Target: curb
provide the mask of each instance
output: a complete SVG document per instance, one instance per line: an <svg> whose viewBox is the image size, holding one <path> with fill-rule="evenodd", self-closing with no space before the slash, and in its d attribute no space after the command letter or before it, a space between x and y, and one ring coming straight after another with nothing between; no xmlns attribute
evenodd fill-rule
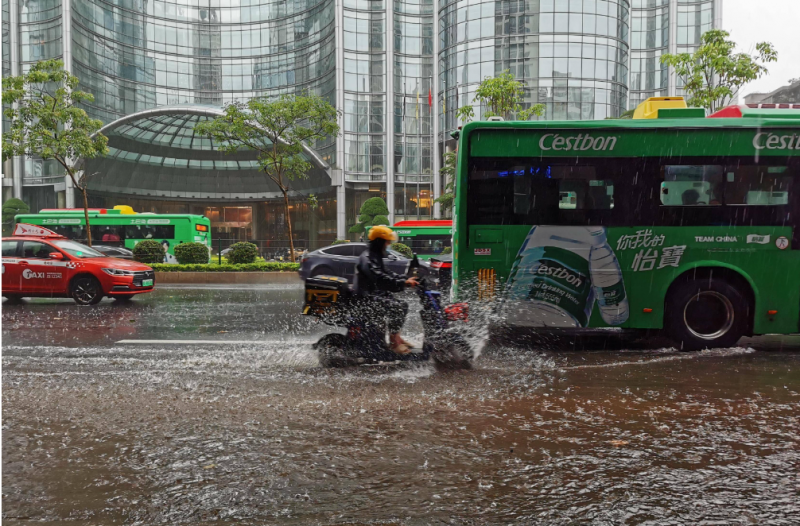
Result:
<svg viewBox="0 0 800 526"><path fill-rule="evenodd" d="M162 284L293 284L302 282L297 272L287 272L156 272L155 285Z"/></svg>

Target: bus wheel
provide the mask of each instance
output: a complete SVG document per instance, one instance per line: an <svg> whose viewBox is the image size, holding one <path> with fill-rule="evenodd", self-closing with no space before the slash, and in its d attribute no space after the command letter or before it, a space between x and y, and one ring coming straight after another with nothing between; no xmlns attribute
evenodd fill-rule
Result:
<svg viewBox="0 0 800 526"><path fill-rule="evenodd" d="M93 305L99 303L103 297L103 291L101 285L97 279L90 275L79 275L72 280L70 291L71 296L78 305Z"/></svg>
<svg viewBox="0 0 800 526"><path fill-rule="evenodd" d="M707 279L694 279L678 284L667 299L665 326L669 337L675 340L681 350L693 350L734 346L749 327L749 303L736 287L723 279Z"/></svg>

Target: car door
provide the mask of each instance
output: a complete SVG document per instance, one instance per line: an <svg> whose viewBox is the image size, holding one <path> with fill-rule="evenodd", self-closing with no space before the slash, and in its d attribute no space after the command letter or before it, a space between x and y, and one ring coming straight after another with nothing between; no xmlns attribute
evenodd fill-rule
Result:
<svg viewBox="0 0 800 526"><path fill-rule="evenodd" d="M19 263L18 250L20 242L17 240L2 240L2 293L17 293L21 292L20 284L21 276L21 268Z"/></svg>
<svg viewBox="0 0 800 526"><path fill-rule="evenodd" d="M346 245L349 251L343 262L345 269L345 276L349 282L353 283L359 258L361 255L367 248L366 244L360 244L359 243Z"/></svg>
<svg viewBox="0 0 800 526"><path fill-rule="evenodd" d="M384 260L384 265L390 270L396 273L404 276L407 274L410 262L408 259L401 256L397 253L390 251L387 256Z"/></svg>
<svg viewBox="0 0 800 526"><path fill-rule="evenodd" d="M67 262L50 259L49 253L60 251L54 247L41 241L23 240L21 251L21 283L26 292L41 294L50 294L62 292Z"/></svg>
<svg viewBox="0 0 800 526"><path fill-rule="evenodd" d="M349 269L353 264L353 250L351 245L344 244L340 245L335 245L324 249L326 264L331 267L337 276L345 278L352 282L353 271Z"/></svg>

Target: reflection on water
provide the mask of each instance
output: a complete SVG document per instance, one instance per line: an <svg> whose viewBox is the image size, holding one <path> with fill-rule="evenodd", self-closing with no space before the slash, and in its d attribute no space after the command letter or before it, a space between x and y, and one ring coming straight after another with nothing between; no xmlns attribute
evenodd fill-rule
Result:
<svg viewBox="0 0 800 526"><path fill-rule="evenodd" d="M158 294L182 296L174 303L150 300L120 309L104 302L102 310L80 309L65 303L32 302L15 309L3 308L3 519L106 523L386 524L572 524L583 522L606 524L794 524L799 514L797 479L800 449L800 346L795 338L782 350L765 350L758 339L740 348L691 353L663 349L599 352L549 352L526 349L503 349L484 352L475 371L440 375L427 366L404 369L382 367L331 372L318 368L309 344L324 329L293 317L290 292L264 291L219 291L162 290ZM173 338L260 339L260 344L176 346L115 344L119 338L161 338L173 328ZM121 328L127 318L138 333L107 341L95 335ZM43 311L58 319L49 326L40 319Z"/></svg>

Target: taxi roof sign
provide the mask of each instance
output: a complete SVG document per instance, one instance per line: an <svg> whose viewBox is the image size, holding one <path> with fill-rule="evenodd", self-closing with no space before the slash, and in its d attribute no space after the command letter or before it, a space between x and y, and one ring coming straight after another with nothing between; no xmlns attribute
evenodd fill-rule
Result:
<svg viewBox="0 0 800 526"><path fill-rule="evenodd" d="M62 238L64 237L50 230L40 226L23 223L18 223L15 228L13 235L16 236L50 237L55 237Z"/></svg>

